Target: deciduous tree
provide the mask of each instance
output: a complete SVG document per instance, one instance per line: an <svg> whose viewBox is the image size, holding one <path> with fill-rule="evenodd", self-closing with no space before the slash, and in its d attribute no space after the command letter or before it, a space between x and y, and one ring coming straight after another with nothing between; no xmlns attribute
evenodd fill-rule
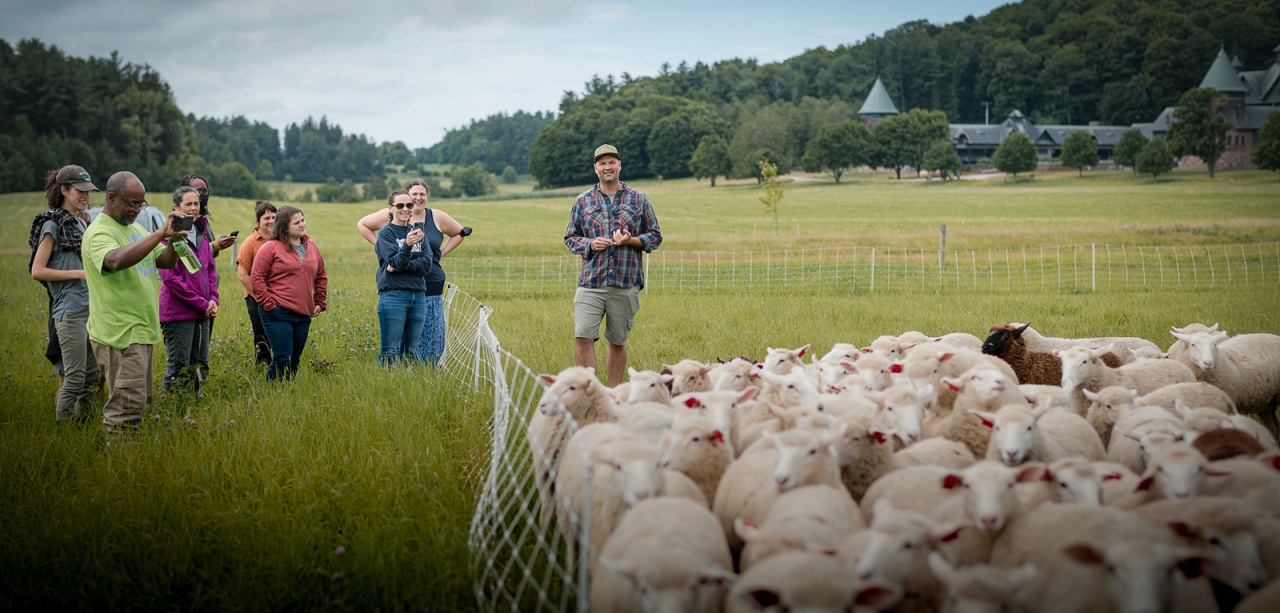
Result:
<svg viewBox="0 0 1280 613"><path fill-rule="evenodd" d="M1135 165L1136 171L1145 174L1152 174L1154 183L1160 174L1169 173L1174 167L1177 162L1163 139L1156 138L1147 143L1137 157Z"/></svg>
<svg viewBox="0 0 1280 613"><path fill-rule="evenodd" d="M1037 149L1025 133L1014 131L1004 138L995 152L993 161L997 169L1003 172L1011 173L1015 181L1019 172L1029 172L1035 170L1038 165L1038 156Z"/></svg>
<svg viewBox="0 0 1280 613"><path fill-rule="evenodd" d="M711 187L715 187L716 175L728 176L732 166L728 151L728 143L720 135L712 134L703 137L694 152L690 161L690 168L695 179L709 178Z"/></svg>
<svg viewBox="0 0 1280 613"><path fill-rule="evenodd" d="M1132 167L1135 178L1137 174L1136 161L1138 155L1149 141L1139 128L1133 128L1123 133L1114 150L1112 159L1118 164Z"/></svg>
<svg viewBox="0 0 1280 613"><path fill-rule="evenodd" d="M802 160L803 168L810 173L824 170L833 175L837 184L845 171L871 162L872 146L869 133L860 122L849 120L823 126L809 142Z"/></svg>
<svg viewBox="0 0 1280 613"><path fill-rule="evenodd" d="M1186 91L1181 97L1173 115L1178 121L1169 126L1168 136L1170 152L1177 157L1192 155L1200 158L1208 168L1210 178L1214 178L1216 164L1228 146L1227 133L1233 126L1221 112L1224 97L1214 88L1197 88Z"/></svg>
<svg viewBox="0 0 1280 613"><path fill-rule="evenodd" d="M1252 161L1260 169L1275 171L1280 171L1280 111L1272 111L1268 116L1267 120L1261 127L1258 133L1260 142L1254 146L1251 152Z"/></svg>
<svg viewBox="0 0 1280 613"><path fill-rule="evenodd" d="M1060 158L1063 165L1077 168L1081 178L1084 165L1093 166L1099 162L1097 143L1089 132L1077 131L1068 135L1063 144Z"/></svg>
<svg viewBox="0 0 1280 613"><path fill-rule="evenodd" d="M929 171L943 171L943 178L948 179L952 173L958 175L962 162L953 145L949 139L938 141L926 151L922 169Z"/></svg>
<svg viewBox="0 0 1280 613"><path fill-rule="evenodd" d="M775 234L778 230L778 206L784 195L784 188L777 178L777 166L763 160L759 164L762 180L761 184L763 192L759 199L765 206L765 215L773 214L775 223Z"/></svg>

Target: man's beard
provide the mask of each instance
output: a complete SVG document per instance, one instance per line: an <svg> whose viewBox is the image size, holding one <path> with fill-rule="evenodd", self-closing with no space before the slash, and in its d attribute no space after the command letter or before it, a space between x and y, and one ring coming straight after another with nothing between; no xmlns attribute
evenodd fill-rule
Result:
<svg viewBox="0 0 1280 613"><path fill-rule="evenodd" d="M122 224L126 226L133 224L136 220L139 214L140 213L136 213L128 212L123 215Z"/></svg>

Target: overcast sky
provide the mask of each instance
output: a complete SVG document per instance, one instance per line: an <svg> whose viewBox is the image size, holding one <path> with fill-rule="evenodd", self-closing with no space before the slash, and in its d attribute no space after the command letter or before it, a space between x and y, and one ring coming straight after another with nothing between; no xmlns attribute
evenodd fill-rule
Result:
<svg viewBox="0 0 1280 613"><path fill-rule="evenodd" d="M403 140L412 148L438 143L445 130L500 112L555 110L564 89L580 90L593 74L656 75L661 64L754 57L763 62L783 60L810 48L854 43L907 21L922 19L941 24L983 14L1008 1L991 0L890 2L861 0L681 1L654 0L606 3L569 0L193 0L0 0L0 36L12 45L25 38L38 38L76 56L105 56L117 49L125 61L150 64L170 83L180 109L201 116L244 115L281 129L308 116L326 116L349 132L365 133L377 141Z"/></svg>

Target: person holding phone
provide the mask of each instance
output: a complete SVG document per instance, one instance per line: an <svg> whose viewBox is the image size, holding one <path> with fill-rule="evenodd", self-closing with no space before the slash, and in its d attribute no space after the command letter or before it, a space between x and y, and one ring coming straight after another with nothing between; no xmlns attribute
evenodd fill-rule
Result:
<svg viewBox="0 0 1280 613"><path fill-rule="evenodd" d="M301 356L305 347L312 319L327 308L327 272L318 246L306 233L307 228L303 212L297 207L283 206L278 210L275 222L266 242L256 253L250 277L254 294L259 306L261 319L273 356L266 375L268 381L296 376Z"/></svg>
<svg viewBox="0 0 1280 613"><path fill-rule="evenodd" d="M174 229L185 230L185 235L170 238L166 242L180 252L181 257L191 258L195 263L187 262L160 272L161 286L159 305L161 328L166 349L166 369L163 386L167 391L188 390L198 392L209 371L208 358L212 318L217 314L220 302L208 222L200 215L199 193L189 186L182 186L173 193L173 210L184 216L174 221ZM186 247L175 245L178 241L184 242Z"/></svg>
<svg viewBox="0 0 1280 613"><path fill-rule="evenodd" d="M426 316L427 278L433 263L432 255L425 242L424 222L410 222L414 204L408 191L396 190L389 195L388 207L393 219L379 230L375 250L378 260L376 280L379 293L378 312L380 328L380 345L379 362L387 366L394 365L404 358L418 360L418 346Z"/></svg>
<svg viewBox="0 0 1280 613"><path fill-rule="evenodd" d="M414 204L413 214L409 222L422 222L426 245L430 247L433 265L427 279L426 304L426 318L418 344L418 354L421 361L436 365L442 359L445 347L446 325L442 296L446 281L446 275L442 265L443 258L460 245L472 231L470 227L463 226L444 211L425 207L429 197L429 188L423 180L415 178L407 182L406 188ZM376 244L378 231L390 222L392 216L383 210L366 216L358 222L357 227L362 236L372 244Z"/></svg>

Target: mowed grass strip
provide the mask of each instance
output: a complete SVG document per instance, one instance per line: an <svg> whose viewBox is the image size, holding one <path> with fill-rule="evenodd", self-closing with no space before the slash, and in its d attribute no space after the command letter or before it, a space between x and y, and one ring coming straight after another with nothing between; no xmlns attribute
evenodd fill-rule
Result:
<svg viewBox="0 0 1280 613"><path fill-rule="evenodd" d="M491 398L477 397L445 375L421 367L387 371L374 365L378 343L372 249L355 233L355 220L379 205L304 204L311 233L322 247L330 273L331 310L315 320L300 377L290 385L267 385L251 362L248 322L229 258L219 259L223 310L214 328L211 380L200 398L160 395L135 440L109 449L95 425L54 424L51 414L56 380L43 356L47 303L42 289L26 275L28 221L42 206L41 194L0 195L0 213L14 221L0 233L0 454L0 607L13 610L272 610L277 609L466 610L474 607L465 541L477 489L487 468ZM1277 239L1280 185L1266 173L1224 173L1216 180L1189 173L1155 185L1118 172L1006 185L997 180L959 183L892 182L879 175L846 182L813 181L789 184L777 235L747 181L710 188L690 180L637 182L651 195L667 237L663 250L752 250L863 244L932 247L939 224L948 224L948 248L1014 248L1044 243L1217 244ZM933 334L959 330L981 335L993 322L1027 320L1048 335L1135 334L1167 347L1169 324L1220 322L1230 332L1279 332L1276 288L1082 293L929 292L769 294L644 295L629 349L635 368L654 368L686 358L762 357L766 347L866 343L878 335L914 329ZM450 258L565 254L561 238L571 201L443 201L440 206L477 232ZM572 363L572 288L551 288L541 298L471 291L496 312L490 322L506 348L540 372L555 372ZM214 198L215 229L249 234L252 202ZM150 200L162 204L168 197L153 190ZM163 350L157 349L155 367L162 370Z"/></svg>

